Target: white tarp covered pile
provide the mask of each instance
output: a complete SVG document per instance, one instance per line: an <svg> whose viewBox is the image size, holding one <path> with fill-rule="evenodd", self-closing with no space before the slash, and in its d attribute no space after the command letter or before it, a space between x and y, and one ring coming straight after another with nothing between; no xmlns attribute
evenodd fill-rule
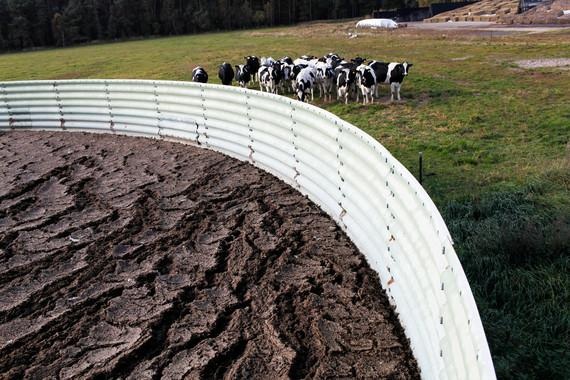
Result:
<svg viewBox="0 0 570 380"><path fill-rule="evenodd" d="M381 18L377 19L367 19L359 21L356 25L357 28L384 28L389 29L398 28L398 24L394 21L390 19L384 19Z"/></svg>

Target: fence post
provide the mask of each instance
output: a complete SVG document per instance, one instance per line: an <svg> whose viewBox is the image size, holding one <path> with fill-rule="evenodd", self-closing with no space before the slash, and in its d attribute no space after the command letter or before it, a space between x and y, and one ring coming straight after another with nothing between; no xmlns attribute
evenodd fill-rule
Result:
<svg viewBox="0 0 570 380"><path fill-rule="evenodd" d="M423 184L423 152L419 152L419 183L422 184Z"/></svg>

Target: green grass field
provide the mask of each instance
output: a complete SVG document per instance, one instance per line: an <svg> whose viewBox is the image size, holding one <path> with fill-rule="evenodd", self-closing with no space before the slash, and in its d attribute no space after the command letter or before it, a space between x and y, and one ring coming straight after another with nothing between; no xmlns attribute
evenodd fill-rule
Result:
<svg viewBox="0 0 570 380"><path fill-rule="evenodd" d="M238 65L247 54L274 56L310 54L320 55L334 50L346 58L359 55L367 58L392 61L405 59L415 64L402 87L403 103L388 104L388 88L382 87L383 99L371 106L357 104L315 103L361 128L380 141L413 173L417 173L418 152L423 152L426 176L424 185L444 215L476 297L491 347L498 375L506 379L544 378L555 379L569 378L570 357L570 69L564 68L520 69L514 62L521 59L570 58L570 30L537 34L488 35L463 32L400 30L393 32L376 32L350 39L345 35L349 24L319 23L299 28L280 28L155 39L12 54L0 56L0 81L15 80L88 78L125 78L189 80L191 69L198 64L206 67L213 82L217 83L217 65L224 61Z"/></svg>

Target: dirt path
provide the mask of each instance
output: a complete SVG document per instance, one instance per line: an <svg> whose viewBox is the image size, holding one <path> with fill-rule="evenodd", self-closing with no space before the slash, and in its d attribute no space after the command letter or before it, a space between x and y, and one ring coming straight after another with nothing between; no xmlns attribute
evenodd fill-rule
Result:
<svg viewBox="0 0 570 380"><path fill-rule="evenodd" d="M132 379L171 378L325 378L330 377L410 379L420 378L407 343L375 275L339 228L313 204L281 182L251 166L213 152L173 143L108 135L29 132L12 132L0 135L0 378L128 378Z"/></svg>
<svg viewBox="0 0 570 380"><path fill-rule="evenodd" d="M568 26L554 25L542 25L538 26L518 25L508 25L498 24L495 22L470 22L461 21L457 22L428 23L420 22L413 22L407 23L409 28L424 30L450 31L469 31L480 34L491 33L498 35L502 34L521 33L541 33L566 30L570 29Z"/></svg>

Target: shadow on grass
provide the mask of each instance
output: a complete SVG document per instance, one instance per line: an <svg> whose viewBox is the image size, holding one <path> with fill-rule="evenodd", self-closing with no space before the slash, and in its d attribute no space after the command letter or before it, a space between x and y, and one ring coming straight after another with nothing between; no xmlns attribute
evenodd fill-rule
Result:
<svg viewBox="0 0 570 380"><path fill-rule="evenodd" d="M470 283L479 308L499 379L558 379L567 378L570 361L570 253L570 215L557 209L545 209L533 200L541 194L540 186L532 185L516 191L493 193L478 199L466 199L448 204L443 213L455 242L455 246Z"/></svg>

